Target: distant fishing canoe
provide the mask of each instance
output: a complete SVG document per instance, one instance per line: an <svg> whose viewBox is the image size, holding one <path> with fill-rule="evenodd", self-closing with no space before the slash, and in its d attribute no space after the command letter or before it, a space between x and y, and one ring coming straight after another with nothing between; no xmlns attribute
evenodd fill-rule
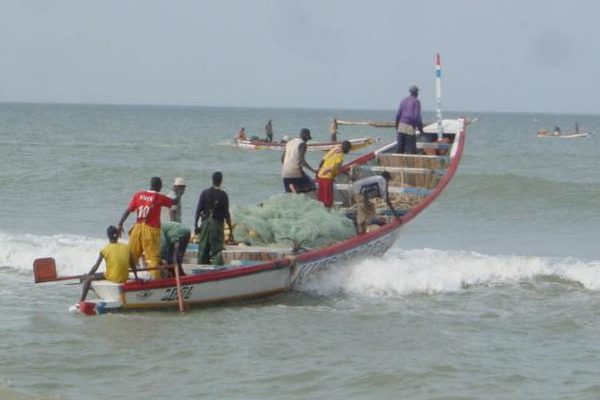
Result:
<svg viewBox="0 0 600 400"><path fill-rule="evenodd" d="M245 149L258 150L278 150L282 151L285 147L286 142L269 142L258 140L246 140L234 139L233 144L234 146ZM341 141L335 142L307 142L307 151L327 151L341 144ZM348 140L352 146L351 150L357 150L368 146L376 142L375 138L367 137L362 138Z"/></svg>
<svg viewBox="0 0 600 400"><path fill-rule="evenodd" d="M559 134L555 134L552 132L547 132L539 131L536 136L539 138L559 138L566 139L583 138L590 137L592 133L588 132L571 133Z"/></svg>
<svg viewBox="0 0 600 400"><path fill-rule="evenodd" d="M396 124L392 121L373 121L369 120L363 121L355 121L336 119L338 125L357 126L368 126L378 128L394 128Z"/></svg>

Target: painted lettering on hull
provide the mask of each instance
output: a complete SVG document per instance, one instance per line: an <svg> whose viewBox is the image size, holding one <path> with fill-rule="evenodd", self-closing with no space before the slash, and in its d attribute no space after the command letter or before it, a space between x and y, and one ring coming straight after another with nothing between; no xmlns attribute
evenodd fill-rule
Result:
<svg viewBox="0 0 600 400"><path fill-rule="evenodd" d="M160 300L163 301L173 301L177 300L177 289L176 287L172 287L170 288L166 288L163 293ZM181 292L184 299L187 300L191 298L192 292L194 286L182 286L181 288Z"/></svg>

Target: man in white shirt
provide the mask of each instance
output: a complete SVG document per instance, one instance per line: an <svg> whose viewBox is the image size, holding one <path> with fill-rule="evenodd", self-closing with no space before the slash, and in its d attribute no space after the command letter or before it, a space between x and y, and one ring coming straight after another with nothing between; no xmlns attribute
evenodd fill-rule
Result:
<svg viewBox="0 0 600 400"><path fill-rule="evenodd" d="M298 138L293 138L287 142L281 158L283 164L282 173L284 188L286 192L297 193L304 193L316 190L316 186L311 178L304 172L303 167L305 167L314 173L317 171L309 165L305 160L306 146L306 142L312 139L311 134L309 129L303 127Z"/></svg>

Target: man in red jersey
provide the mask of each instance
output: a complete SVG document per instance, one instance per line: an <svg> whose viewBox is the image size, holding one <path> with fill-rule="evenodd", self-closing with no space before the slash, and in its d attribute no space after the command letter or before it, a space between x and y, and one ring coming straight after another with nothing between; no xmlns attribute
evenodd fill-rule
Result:
<svg viewBox="0 0 600 400"><path fill-rule="evenodd" d="M175 204L179 203L181 195L177 195L174 200L163 194L159 193L162 188L162 181L160 177L152 177L149 190L140 191L134 194L127 208L124 212L118 224L119 234L123 229L123 224L131 212L136 212L137 218L135 224L129 233L129 245L134 260L137 262L143 253L147 266L151 268L157 267L161 263L160 252L160 221L161 207L170 207ZM150 275L152 279L157 279L161 277L160 270L151 270Z"/></svg>

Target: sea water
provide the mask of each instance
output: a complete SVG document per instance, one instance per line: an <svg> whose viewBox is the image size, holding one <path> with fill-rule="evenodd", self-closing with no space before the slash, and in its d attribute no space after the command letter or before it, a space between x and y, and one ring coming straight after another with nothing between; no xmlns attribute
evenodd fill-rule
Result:
<svg viewBox="0 0 600 400"><path fill-rule="evenodd" d="M163 312L111 315L94 318L71 315L66 310L79 296L80 286L63 283L33 284L31 263L36 257L55 256L61 275L86 273L96 259L107 225L117 223L134 191L147 188L150 176L162 176L166 192L177 175L189 182L183 200L184 222L191 226L199 192L210 185L211 174L218 169L224 173L224 187L234 205L249 205L282 191L279 151L244 151L227 144L242 125L250 135L263 136L265 123L272 118L276 139L310 128L315 140L327 140L330 118L391 120L394 111L314 110L133 106L0 104L0 392L0 399L325 399L600 399L600 315L600 258L598 254L600 183L599 138L567 139L534 137L538 129L560 125L564 133L577 122L582 129L600 132L600 116L447 112L449 117L468 115L479 120L468 128L464 157L452 183L430 207L404 228L391 250L382 257L349 263L319 274L296 291L262 301L192 310L184 315ZM392 130L343 126L339 138L379 137L382 143L395 139ZM315 167L321 155L310 153L307 160Z"/></svg>

